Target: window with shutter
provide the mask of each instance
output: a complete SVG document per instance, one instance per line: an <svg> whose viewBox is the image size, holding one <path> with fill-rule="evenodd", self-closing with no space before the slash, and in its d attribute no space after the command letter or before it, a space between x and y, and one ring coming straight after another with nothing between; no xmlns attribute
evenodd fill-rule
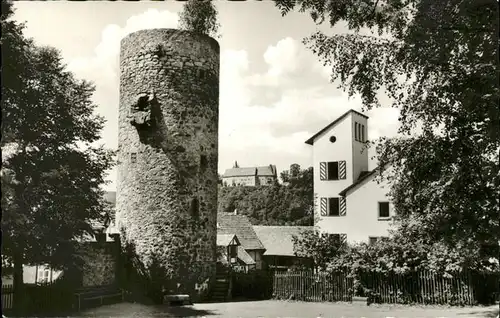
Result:
<svg viewBox="0 0 500 318"><path fill-rule="evenodd" d="M327 172L328 178L328 180L338 180L339 178L339 163L337 162L328 162Z"/></svg>
<svg viewBox="0 0 500 318"><path fill-rule="evenodd" d="M346 179L346 161L340 161L336 162L320 162L320 180L335 180Z"/></svg>
<svg viewBox="0 0 500 318"><path fill-rule="evenodd" d="M358 124L359 123L355 122L355 126L354 130L355 134L355 139L357 142L358 138Z"/></svg>
<svg viewBox="0 0 500 318"><path fill-rule="evenodd" d="M362 127L361 132L361 141L364 142L365 142L365 127L364 125L360 126Z"/></svg>

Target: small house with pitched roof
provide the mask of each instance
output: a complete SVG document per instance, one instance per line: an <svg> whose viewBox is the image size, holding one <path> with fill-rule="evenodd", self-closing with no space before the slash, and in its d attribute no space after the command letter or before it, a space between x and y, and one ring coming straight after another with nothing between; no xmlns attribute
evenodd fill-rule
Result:
<svg viewBox="0 0 500 318"><path fill-rule="evenodd" d="M236 212L220 212L217 216L217 231L218 239L221 243L224 237L225 242L230 236L235 236L240 244L237 246L237 255L238 261L246 270L254 268L259 269L263 268L263 255L265 251L265 247L259 239L247 216L239 214Z"/></svg>

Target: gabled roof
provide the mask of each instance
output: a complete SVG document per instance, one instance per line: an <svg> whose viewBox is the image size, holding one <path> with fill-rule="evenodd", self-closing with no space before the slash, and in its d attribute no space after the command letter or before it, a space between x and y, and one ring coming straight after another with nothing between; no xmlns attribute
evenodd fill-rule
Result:
<svg viewBox="0 0 500 318"><path fill-rule="evenodd" d="M234 234L217 234L217 246L229 246L230 244L241 245L236 235Z"/></svg>
<svg viewBox="0 0 500 318"><path fill-rule="evenodd" d="M244 263L247 265L253 265L257 263L253 260L253 259L246 251L242 246L238 246L237 255L238 259L239 259Z"/></svg>
<svg viewBox="0 0 500 318"><path fill-rule="evenodd" d="M295 256L294 251L292 236L300 236L303 232L308 230L313 231L315 227L311 226L254 226L254 229L257 235L264 245L266 249L264 255L287 256Z"/></svg>
<svg viewBox="0 0 500 318"><path fill-rule="evenodd" d="M347 187L339 193L339 195L344 196L352 189L356 187L358 185L367 180L377 172L381 170L386 170L389 165L390 164L386 164L383 168L379 166L376 168L370 171L363 171L361 172L359 177L358 178L354 183Z"/></svg>
<svg viewBox="0 0 500 318"><path fill-rule="evenodd" d="M217 223L220 225L217 229L217 234L233 234L237 236L240 242L242 247L246 250L265 250L264 246L259 239L256 234L247 216L243 215L236 215L233 213L219 212L217 216Z"/></svg>
<svg viewBox="0 0 500 318"><path fill-rule="evenodd" d="M307 140L306 141L305 143L311 145L313 145L314 141L314 139L329 129L334 126L341 121L348 115L352 112L365 118L368 119L369 117L359 112L352 109L351 109L339 117L331 123L329 124L314 135Z"/></svg>
<svg viewBox="0 0 500 318"><path fill-rule="evenodd" d="M237 257L240 261L241 262L247 265L253 265L256 263L255 262L250 255L246 252L244 248L240 246L238 246L237 251ZM217 260L222 263L224 264L228 264L228 258L227 260L228 255L227 250L228 249L223 246L217 246L218 252L218 256Z"/></svg>
<svg viewBox="0 0 500 318"><path fill-rule="evenodd" d="M258 176L275 176L276 174L276 166L274 165L270 165L268 166L256 167Z"/></svg>
<svg viewBox="0 0 500 318"><path fill-rule="evenodd" d="M250 167L252 168L233 168L227 169L224 173L223 177L228 177L247 176L255 176L257 172L257 169L254 167Z"/></svg>
<svg viewBox="0 0 500 318"><path fill-rule="evenodd" d="M361 183L366 180L371 176L378 170L376 169L371 170L373 171L362 171L358 179L352 184L347 187L339 193L339 195L344 196L346 195L348 191L349 191Z"/></svg>

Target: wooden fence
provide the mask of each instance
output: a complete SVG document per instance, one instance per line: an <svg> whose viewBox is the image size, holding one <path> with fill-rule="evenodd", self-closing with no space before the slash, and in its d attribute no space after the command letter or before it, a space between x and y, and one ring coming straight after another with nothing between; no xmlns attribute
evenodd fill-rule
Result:
<svg viewBox="0 0 500 318"><path fill-rule="evenodd" d="M315 302L324 301L352 301L352 295L353 279L349 277L344 273L335 273L329 274L323 273L301 272L275 272L273 280L273 297L279 299L290 299Z"/></svg>
<svg viewBox="0 0 500 318"><path fill-rule="evenodd" d="M39 285L28 284L24 284L23 289L23 298L19 308L14 308L13 300L14 298L13 285L2 285L2 311L9 314L15 312L22 315L28 315L62 311L71 309L73 298L73 294L72 290L54 283L44 283Z"/></svg>
<svg viewBox="0 0 500 318"><path fill-rule="evenodd" d="M416 273L401 274L395 273L389 273L385 274L372 272L361 275L361 279L365 286L375 292L378 302L389 303L408 303L431 304L468 305L473 305L478 303L490 303L495 301L498 296L498 280L500 277L498 273L480 273L469 271L458 272L446 276L442 274L429 271L421 271Z"/></svg>
<svg viewBox="0 0 500 318"><path fill-rule="evenodd" d="M428 271L422 271L415 273L388 273L370 272L362 273L359 277L361 285L371 292L372 301L380 303L393 303L406 304L410 303L427 304L472 305L479 303L491 303L498 299L500 274L496 273L483 274L465 271L451 276L446 276ZM328 274L324 273L316 274L309 272L278 272L274 274L273 289L273 297L280 299L293 299L307 301L351 301L354 294L354 279L343 272Z"/></svg>
<svg viewBox="0 0 500 318"><path fill-rule="evenodd" d="M2 291L1 289L2 295L2 299L1 297L2 305L2 312L7 312L13 309L13 285L9 284L10 285L2 285Z"/></svg>

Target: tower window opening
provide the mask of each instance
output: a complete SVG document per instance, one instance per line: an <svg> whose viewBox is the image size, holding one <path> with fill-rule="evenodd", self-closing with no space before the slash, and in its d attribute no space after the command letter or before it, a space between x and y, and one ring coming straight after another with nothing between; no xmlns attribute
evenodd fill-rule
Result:
<svg viewBox="0 0 500 318"><path fill-rule="evenodd" d="M198 219L199 215L199 202L197 198L193 198L191 201L191 205L190 210L191 208L191 214L193 218Z"/></svg>
<svg viewBox="0 0 500 318"><path fill-rule="evenodd" d="M208 164L207 156L205 155L201 155L200 158L200 167L203 171L204 170L207 168Z"/></svg>

